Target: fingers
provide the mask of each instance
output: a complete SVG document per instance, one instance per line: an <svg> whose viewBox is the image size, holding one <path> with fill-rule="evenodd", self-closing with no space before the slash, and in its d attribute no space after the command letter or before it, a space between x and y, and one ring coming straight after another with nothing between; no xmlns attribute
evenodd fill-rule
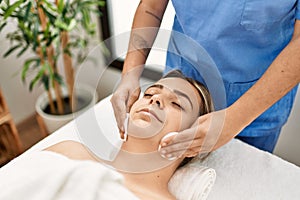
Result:
<svg viewBox="0 0 300 200"><path fill-rule="evenodd" d="M124 128L124 123L126 116L126 109L125 98L120 97L117 95L113 95L113 96L110 101L111 101L113 107L114 113L118 127L120 131L121 136L123 135L125 131Z"/></svg>
<svg viewBox="0 0 300 200"><path fill-rule="evenodd" d="M163 139L161 142L162 147L173 144L180 143L193 140L200 137L197 136L197 127L195 127L193 128L187 129L183 131L176 135L164 138ZM198 135L201 135L201 133L198 133Z"/></svg>
<svg viewBox="0 0 300 200"><path fill-rule="evenodd" d="M189 142L185 144L181 144L183 145L181 147L175 146L169 146L165 148L161 148L160 151L159 151L162 156L163 157L170 158L174 158L174 157L178 158L185 157L194 157L200 154L204 154L208 153L212 151L212 146L208 147L203 146L196 144L200 141L195 141L193 142ZM190 146L187 144L191 144ZM188 146L185 146L186 145Z"/></svg>
<svg viewBox="0 0 300 200"><path fill-rule="evenodd" d="M194 127L190 128L178 133L178 134L168 137L162 139L160 153L164 156L169 158L176 157L193 157L200 153L205 153L210 152L212 151L215 144L214 140L212 139L206 138L207 134L207 127L202 125L198 123L200 122L196 122Z"/></svg>
<svg viewBox="0 0 300 200"><path fill-rule="evenodd" d="M128 100L126 108L126 112L129 113L129 111L130 111L133 104L138 100L140 93L141 89L140 91L140 88L137 88L130 96Z"/></svg>
<svg viewBox="0 0 300 200"><path fill-rule="evenodd" d="M163 147L160 149L160 153L166 157L170 158L171 157L182 157L180 156L189 157L194 156L198 154L200 152L201 148L201 139L195 139L197 140L192 140L174 144L164 147Z"/></svg>
<svg viewBox="0 0 300 200"><path fill-rule="evenodd" d="M139 97L140 92L140 88L137 88L132 95L131 94L128 100L128 94L127 96L121 95L120 94L116 92L112 97L110 101L111 101L113 107L114 113L119 130L121 138L122 139L124 139L124 134L125 132L124 127L125 129L124 124L126 117L126 113L130 113L129 112L132 106ZM126 107L126 102L128 102L127 105Z"/></svg>

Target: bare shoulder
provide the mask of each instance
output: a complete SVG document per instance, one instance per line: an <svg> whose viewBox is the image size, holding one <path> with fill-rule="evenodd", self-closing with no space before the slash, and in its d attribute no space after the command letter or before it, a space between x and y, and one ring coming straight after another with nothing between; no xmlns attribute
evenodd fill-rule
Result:
<svg viewBox="0 0 300 200"><path fill-rule="evenodd" d="M71 159L80 160L89 160L98 161L88 149L85 145L75 141L67 140L69 141L63 141L53 145L43 150L55 152L66 156Z"/></svg>

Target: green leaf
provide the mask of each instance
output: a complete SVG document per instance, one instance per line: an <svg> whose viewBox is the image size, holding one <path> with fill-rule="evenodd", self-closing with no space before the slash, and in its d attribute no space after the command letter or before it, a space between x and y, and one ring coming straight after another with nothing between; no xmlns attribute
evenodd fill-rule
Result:
<svg viewBox="0 0 300 200"><path fill-rule="evenodd" d="M63 52L69 56L72 57L72 54L69 48L65 48Z"/></svg>
<svg viewBox="0 0 300 200"><path fill-rule="evenodd" d="M63 13L62 12L64 8L64 1L62 0L57 0L58 2L58 7L57 5L59 13Z"/></svg>
<svg viewBox="0 0 300 200"><path fill-rule="evenodd" d="M69 10L69 8L70 4L69 6L70 2L71 1L67 0L65 5L64 6L62 13L62 16L65 16L68 10Z"/></svg>
<svg viewBox="0 0 300 200"><path fill-rule="evenodd" d="M43 10L45 14L48 18L51 23L53 24L55 21L56 20L56 16L55 16L51 13L42 5L41 6L41 7Z"/></svg>
<svg viewBox="0 0 300 200"><path fill-rule="evenodd" d="M38 63L40 62L40 59L38 58L30 58L32 59L27 59L24 64L23 67L23 69L21 74L21 78L24 83L25 81L25 79L29 68L31 64L35 62Z"/></svg>
<svg viewBox="0 0 300 200"><path fill-rule="evenodd" d="M42 77L45 71L45 63L34 78L30 83L29 89L31 92L33 88Z"/></svg>
<svg viewBox="0 0 300 200"><path fill-rule="evenodd" d="M75 27L77 23L75 19L72 19L70 22L69 26L67 28L68 31L70 31Z"/></svg>
<svg viewBox="0 0 300 200"><path fill-rule="evenodd" d="M60 20L62 19L57 19L55 22L55 26L56 26L63 30L67 30L68 29L68 25L64 22Z"/></svg>
<svg viewBox="0 0 300 200"><path fill-rule="evenodd" d="M56 13L57 12L57 8L47 0L45 1L43 1L43 5L45 5L45 9L44 7L45 10L47 8Z"/></svg>
<svg viewBox="0 0 300 200"><path fill-rule="evenodd" d="M32 30L31 32L32 27L29 27L25 26L25 23L21 21L19 21L18 25L19 29L18 30L22 32L21 40L25 40L27 44L31 43L36 40L37 40L37 38L33 36Z"/></svg>
<svg viewBox="0 0 300 200"><path fill-rule="evenodd" d="M17 8L25 1L23 0L19 0L21 1L16 1L15 3L8 7L6 11L5 12L4 16L4 20L8 18L8 17L12 15L12 14L16 9Z"/></svg>
<svg viewBox="0 0 300 200"><path fill-rule="evenodd" d="M7 22L3 22L5 23L1 24L0 29L0 33L3 29L7 24Z"/></svg>
<svg viewBox="0 0 300 200"><path fill-rule="evenodd" d="M62 76L57 73L54 73L54 77L53 75L54 80L60 84L60 85L64 85L64 82Z"/></svg>
<svg viewBox="0 0 300 200"><path fill-rule="evenodd" d="M84 27L87 28L88 28L88 26L90 22L90 18L89 14L86 10L82 10L83 24Z"/></svg>
<svg viewBox="0 0 300 200"><path fill-rule="evenodd" d="M45 67L46 65L48 72L48 78L47 82L48 80L47 86L45 85L46 83L44 82L44 86L47 90L48 87L48 90L50 86L53 87L54 85L53 78L54 80L54 74L51 66L49 65L51 64L46 63Z"/></svg>
<svg viewBox="0 0 300 200"><path fill-rule="evenodd" d="M46 46L50 46L54 40L58 37L58 34L53 34L55 35L51 35L47 40Z"/></svg>
<svg viewBox="0 0 300 200"><path fill-rule="evenodd" d="M29 46L30 45L28 45L22 49L17 55L17 57L19 57L24 54L24 51L25 53Z"/></svg>
<svg viewBox="0 0 300 200"><path fill-rule="evenodd" d="M25 22L27 20L32 7L32 2L30 1L26 6L26 11L24 16Z"/></svg>
<svg viewBox="0 0 300 200"><path fill-rule="evenodd" d="M12 47L6 52L5 53L3 56L4 57L6 57L12 53L17 49L21 47L22 45L23 44L19 44L17 45L16 45Z"/></svg>
<svg viewBox="0 0 300 200"><path fill-rule="evenodd" d="M84 1L80 4L82 4L86 7L90 7L94 5L97 6L104 6L105 5L105 1L99 0L100 1L94 0L90 1Z"/></svg>
<svg viewBox="0 0 300 200"><path fill-rule="evenodd" d="M104 1L99 1L97 2L98 6L102 7L105 6L106 2Z"/></svg>
<svg viewBox="0 0 300 200"><path fill-rule="evenodd" d="M29 37L32 42L30 43L33 43L33 49L36 50L36 49L39 45L38 35L39 31L39 23L37 20L34 24L33 30L33 34L30 32L28 33Z"/></svg>
<svg viewBox="0 0 300 200"><path fill-rule="evenodd" d="M50 87L49 82L50 82L49 79L50 77L45 74L44 74L41 79L45 89L47 90L45 91L48 91Z"/></svg>
<svg viewBox="0 0 300 200"><path fill-rule="evenodd" d="M37 38L38 38L39 27L40 25L38 21L36 21L34 26L33 33L32 35L34 39ZM29 31L27 31L29 34L30 30L27 29Z"/></svg>

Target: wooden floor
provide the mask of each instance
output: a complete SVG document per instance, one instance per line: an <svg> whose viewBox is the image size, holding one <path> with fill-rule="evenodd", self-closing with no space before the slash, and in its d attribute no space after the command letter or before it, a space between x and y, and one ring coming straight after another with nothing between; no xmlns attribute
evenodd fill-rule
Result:
<svg viewBox="0 0 300 200"><path fill-rule="evenodd" d="M22 143L22 146L24 151L31 147L31 146L35 144L39 141L43 139L41 132L36 119L35 116L36 115L33 115L17 125L17 129L19 133L20 138Z"/></svg>

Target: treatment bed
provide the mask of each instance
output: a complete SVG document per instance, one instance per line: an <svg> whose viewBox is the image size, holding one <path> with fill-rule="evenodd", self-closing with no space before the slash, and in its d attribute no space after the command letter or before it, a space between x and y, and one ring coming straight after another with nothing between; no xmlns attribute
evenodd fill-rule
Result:
<svg viewBox="0 0 300 200"><path fill-rule="evenodd" d="M175 174L171 181L173 181L170 190L175 193L178 199L187 199L232 200L278 200L293 200L300 199L300 192L299 188L300 182L300 168L297 166L269 153L257 149L235 139L224 146L210 154L203 162L197 159L190 163L182 170L183 172ZM24 159L34 152L38 152L43 149L61 141L72 140L88 144L90 138L97 140L97 130L101 129L114 135L118 134L109 97L108 97L98 103L92 108L41 141L28 150L20 156L9 163L0 170L0 179L2 174L8 174L10 170L14 168L18 160ZM118 146L118 142L108 139L112 143ZM90 146L90 150L95 151L97 147ZM111 158L112 154L107 154L102 156ZM205 178L208 180L200 182ZM58 165L56 162L52 165ZM201 190L201 194L197 193ZM200 173L201 169L203 173Z"/></svg>

